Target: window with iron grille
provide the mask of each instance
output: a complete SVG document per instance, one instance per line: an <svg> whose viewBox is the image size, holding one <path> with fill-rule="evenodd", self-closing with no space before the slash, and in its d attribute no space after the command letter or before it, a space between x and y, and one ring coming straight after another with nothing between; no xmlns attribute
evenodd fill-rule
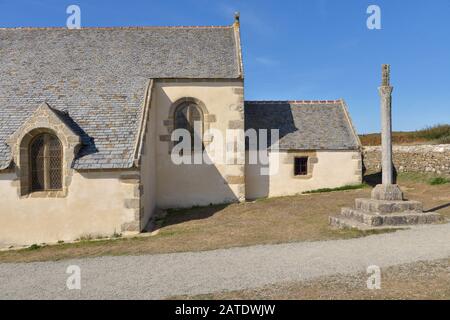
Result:
<svg viewBox="0 0 450 320"><path fill-rule="evenodd" d="M58 190L62 189L62 147L58 138L54 135L45 133L38 136L32 140L29 148L30 152L30 187L31 191L37 191Z"/></svg>
<svg viewBox="0 0 450 320"><path fill-rule="evenodd" d="M174 129L184 129L188 131L190 135L191 145L191 149L194 150L194 138L197 134L197 140L202 142L203 121L203 117L201 112L198 106L194 103L189 102L181 105L176 109L174 117L175 121ZM195 128L195 124L200 122L200 127ZM181 142L182 138L177 142L177 144Z"/></svg>
<svg viewBox="0 0 450 320"><path fill-rule="evenodd" d="M298 176L299 175L307 175L308 171L307 165L308 163L308 157L296 157L294 160L294 175Z"/></svg>

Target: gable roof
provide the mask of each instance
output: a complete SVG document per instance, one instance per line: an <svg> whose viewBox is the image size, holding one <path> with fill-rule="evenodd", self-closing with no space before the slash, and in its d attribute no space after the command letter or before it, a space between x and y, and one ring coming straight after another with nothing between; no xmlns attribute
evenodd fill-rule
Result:
<svg viewBox="0 0 450 320"><path fill-rule="evenodd" d="M84 145L73 164L75 169L108 168L128 168L133 165L146 90L150 79L169 78L205 79L209 78L232 79L242 77L238 31L234 25L221 27L142 27L120 28L83 28L79 30L70 30L63 28L28 28L0 29L0 169L8 166L11 160L11 153L5 141L37 108L40 104L46 102L54 109L66 112L68 118L78 126Z"/></svg>
<svg viewBox="0 0 450 320"><path fill-rule="evenodd" d="M270 129L279 129L279 150L355 150L360 147L360 143L348 114L344 100L329 100L327 101L246 101L244 110L245 112L245 124L246 130L251 128L256 129L267 129L270 138Z"/></svg>

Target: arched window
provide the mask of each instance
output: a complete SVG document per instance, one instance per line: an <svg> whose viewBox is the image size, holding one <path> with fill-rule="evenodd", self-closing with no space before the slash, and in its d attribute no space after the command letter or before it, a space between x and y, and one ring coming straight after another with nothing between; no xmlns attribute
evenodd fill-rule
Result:
<svg viewBox="0 0 450 320"><path fill-rule="evenodd" d="M60 141L55 135L45 133L37 136L31 141L29 149L30 179L30 187L31 191L62 190L62 147Z"/></svg>
<svg viewBox="0 0 450 320"><path fill-rule="evenodd" d="M191 149L194 149L194 138L197 134L198 141L202 142L203 130L203 115L199 107L195 103L191 102L185 102L176 108L174 116L174 129L183 129L187 130L190 134L191 140Z"/></svg>

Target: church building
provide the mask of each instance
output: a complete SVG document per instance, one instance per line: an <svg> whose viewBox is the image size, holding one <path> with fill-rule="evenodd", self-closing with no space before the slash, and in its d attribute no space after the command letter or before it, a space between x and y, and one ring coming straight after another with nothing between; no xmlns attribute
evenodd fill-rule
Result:
<svg viewBox="0 0 450 320"><path fill-rule="evenodd" d="M266 197L293 195L309 190L362 183L361 146L343 99L314 101L245 101L244 86L244 66L242 54L239 21L238 17L231 26L195 27L130 27L65 29L61 28L16 28L0 29L0 244L27 244L74 240L88 235L105 236L122 233L138 233L144 231L158 210L237 202ZM214 141L208 133L212 128L226 136L226 130L278 130L277 148L267 150L269 167L273 166L272 159L277 158L274 174L262 174L262 164L249 162L248 146L243 156L245 161L230 163L175 164L170 154L176 144L172 136L176 129L186 129L193 133L194 121L201 124L201 141L204 149Z"/></svg>

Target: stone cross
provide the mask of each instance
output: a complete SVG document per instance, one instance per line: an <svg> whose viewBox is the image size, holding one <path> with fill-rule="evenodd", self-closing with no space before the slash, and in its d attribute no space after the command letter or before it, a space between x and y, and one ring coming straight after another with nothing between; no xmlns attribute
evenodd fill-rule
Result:
<svg viewBox="0 0 450 320"><path fill-rule="evenodd" d="M393 89L390 83L390 65L382 65L382 81L379 91L381 100L382 138L382 183L375 186L371 195L371 199L359 198L355 200L355 208L343 207L339 215L335 216L330 216L329 221L330 225L341 228L356 228L360 230L374 230L393 226L402 227L408 225L412 225L434 223L442 221L442 217L436 212L423 212L423 204L417 201L407 200L403 200L403 194L399 186L393 183L392 143L391 100L391 96Z"/></svg>
<svg viewBox="0 0 450 320"><path fill-rule="evenodd" d="M382 157L382 184L387 185L394 183L393 182L392 147L392 120L391 103L392 99L391 96L393 88L390 84L390 65L384 64L382 67L382 83L379 88L379 92L381 100L381 135Z"/></svg>
<svg viewBox="0 0 450 320"><path fill-rule="evenodd" d="M392 144L392 114L391 110L392 94L393 88L390 84L390 65L384 64L382 66L382 83L379 88L379 92L381 100L381 126L382 164L382 184L375 187L372 193L372 198L380 200L403 200L403 195L398 186L393 184Z"/></svg>

